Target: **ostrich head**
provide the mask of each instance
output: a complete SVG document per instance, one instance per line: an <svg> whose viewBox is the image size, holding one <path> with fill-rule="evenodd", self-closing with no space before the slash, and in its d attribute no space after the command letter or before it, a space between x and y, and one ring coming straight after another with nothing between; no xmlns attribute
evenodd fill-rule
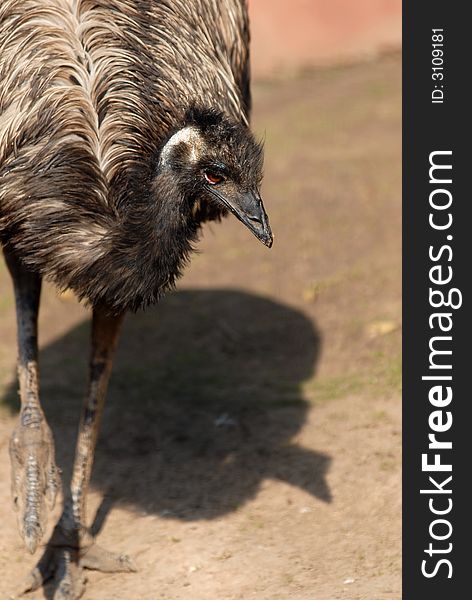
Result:
<svg viewBox="0 0 472 600"><path fill-rule="evenodd" d="M191 109L186 115L183 126L172 135L163 146L159 159L159 170L166 173L173 178L182 197L195 214L202 206L206 207L206 212L218 216L229 210L235 216L266 246L271 247L273 238L268 219L259 192L262 176L263 154L261 145L257 143L248 127L242 124L231 121L218 111Z"/></svg>

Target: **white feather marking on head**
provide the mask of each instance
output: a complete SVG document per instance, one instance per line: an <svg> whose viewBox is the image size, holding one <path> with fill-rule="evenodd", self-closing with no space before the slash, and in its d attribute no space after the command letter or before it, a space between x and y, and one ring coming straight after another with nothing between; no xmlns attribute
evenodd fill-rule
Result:
<svg viewBox="0 0 472 600"><path fill-rule="evenodd" d="M189 157L191 162L196 163L201 155L204 143L200 131L194 126L190 125L178 130L167 142L162 149L160 157L160 165L164 166L168 165L172 149L181 143L187 144L190 152Z"/></svg>

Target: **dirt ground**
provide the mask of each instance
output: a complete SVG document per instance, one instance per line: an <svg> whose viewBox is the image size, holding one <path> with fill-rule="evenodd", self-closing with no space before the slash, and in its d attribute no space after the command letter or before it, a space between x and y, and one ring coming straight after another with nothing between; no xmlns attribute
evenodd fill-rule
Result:
<svg viewBox="0 0 472 600"><path fill-rule="evenodd" d="M265 249L234 219L206 228L197 254L176 291L150 311L129 316L123 333L98 446L89 507L90 522L102 546L134 556L139 573L110 575L88 572L87 600L379 600L400 598L400 450L401 446L400 381L400 57L392 54L374 62L314 71L288 80L259 82L254 86L255 128L266 142L266 172L263 194L276 239L272 251ZM85 382L89 312L69 297L58 297L52 287L45 287L40 327L43 406L55 434L58 458L67 479ZM2 262L0 274L0 599L8 596L40 555L30 556L22 546L10 502L8 441L16 419L14 307L9 279ZM33 600L53 597L50 586L29 596Z"/></svg>

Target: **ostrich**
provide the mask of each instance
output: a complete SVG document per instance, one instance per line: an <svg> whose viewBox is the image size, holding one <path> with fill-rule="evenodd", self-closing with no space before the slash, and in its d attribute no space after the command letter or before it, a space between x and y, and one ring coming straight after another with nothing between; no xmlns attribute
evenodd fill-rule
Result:
<svg viewBox="0 0 472 600"><path fill-rule="evenodd" d="M92 307L91 347L88 387L80 422L70 486L64 497L64 509L40 561L21 589L21 593L38 588L48 577L56 577L55 599L77 599L84 590L83 567L109 572L135 570L130 558L100 548L86 527L86 501L100 419L123 314L155 303L175 282L189 258L203 222L233 213L264 245L272 246L272 234L259 192L262 176L263 150L250 131L249 38L247 7L243 0L2 0L0 7L0 233L5 259L13 280L18 326L18 373L21 410L10 444L13 504L18 513L19 532L29 552L34 553L44 533L47 507L52 507L61 481L55 461L53 437L40 404L37 337L37 321L42 277L51 280L61 289L69 288Z"/></svg>

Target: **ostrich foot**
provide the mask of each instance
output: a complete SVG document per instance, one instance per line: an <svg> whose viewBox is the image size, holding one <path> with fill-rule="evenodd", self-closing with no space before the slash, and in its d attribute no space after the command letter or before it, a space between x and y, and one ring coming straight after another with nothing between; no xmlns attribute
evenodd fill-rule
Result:
<svg viewBox="0 0 472 600"><path fill-rule="evenodd" d="M53 600L76 600L81 597L85 590L85 579L84 569L96 570L109 573L118 572L136 572L136 568L130 558L126 555L121 555L110 552L95 544L91 535L87 533L79 536L76 532L69 534L62 531L58 525L38 564L19 588L13 598L17 598L31 591L35 591L47 581L52 579Z"/></svg>
<svg viewBox="0 0 472 600"><path fill-rule="evenodd" d="M31 553L35 552L37 545L42 538L46 522L46 504L51 510L54 505L60 481L59 470L56 466L54 455L54 443L51 431L44 418L37 418L37 414L29 411L27 406L20 415L20 423L13 433L10 443L10 449L12 484L12 495L14 508L18 513L18 525L20 534L26 546Z"/></svg>

